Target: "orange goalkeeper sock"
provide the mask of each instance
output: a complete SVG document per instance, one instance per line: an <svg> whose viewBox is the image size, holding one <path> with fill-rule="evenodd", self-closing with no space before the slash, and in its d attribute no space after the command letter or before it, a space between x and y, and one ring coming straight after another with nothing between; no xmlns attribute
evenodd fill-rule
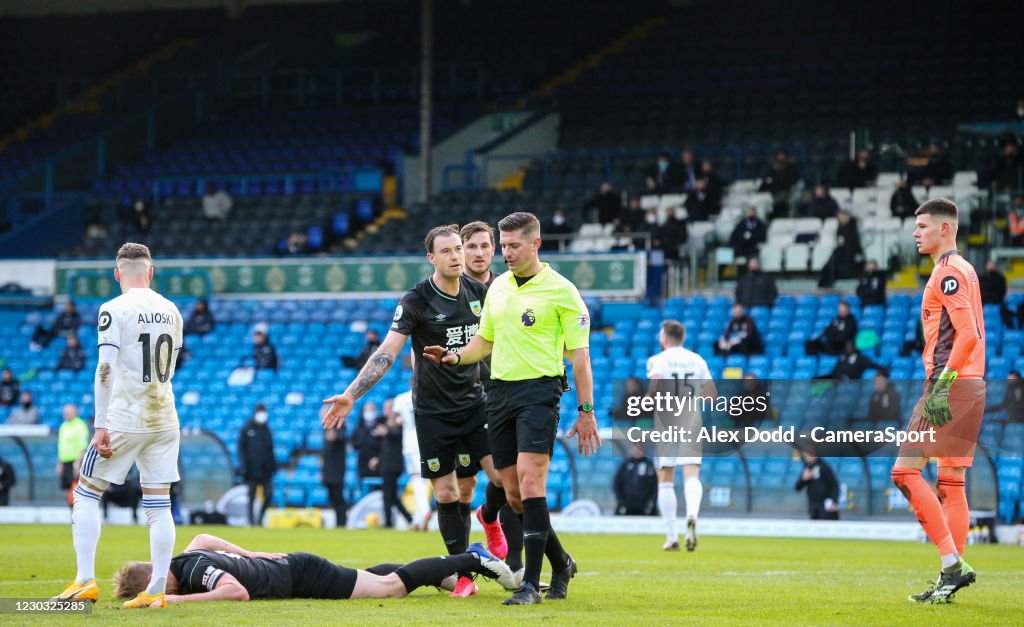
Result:
<svg viewBox="0 0 1024 627"><path fill-rule="evenodd" d="M919 521L929 538L938 549L940 556L947 557L956 553L956 548L940 502L932 488L922 477L921 470L910 468L897 467L892 470L891 476L893 481L910 503L914 510Z"/></svg>
<svg viewBox="0 0 1024 627"><path fill-rule="evenodd" d="M963 556L970 523L970 515L965 488L965 479L954 475L946 475L940 469L937 484L939 497L947 524L958 554Z"/></svg>

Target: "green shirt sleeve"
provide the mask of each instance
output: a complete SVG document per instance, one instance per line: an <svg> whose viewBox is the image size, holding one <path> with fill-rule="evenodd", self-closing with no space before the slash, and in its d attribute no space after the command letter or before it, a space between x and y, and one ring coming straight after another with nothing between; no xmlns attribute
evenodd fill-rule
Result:
<svg viewBox="0 0 1024 627"><path fill-rule="evenodd" d="M561 290L561 296L558 300L558 314L563 332L566 349L573 350L589 346L590 318L588 310L577 289L573 284L566 281L565 288Z"/></svg>
<svg viewBox="0 0 1024 627"><path fill-rule="evenodd" d="M480 325L477 334L489 342L494 342L494 328L492 316L495 315L490 304L495 298L485 297L483 308L480 319ZM495 291L492 287L488 292L488 296L492 295Z"/></svg>

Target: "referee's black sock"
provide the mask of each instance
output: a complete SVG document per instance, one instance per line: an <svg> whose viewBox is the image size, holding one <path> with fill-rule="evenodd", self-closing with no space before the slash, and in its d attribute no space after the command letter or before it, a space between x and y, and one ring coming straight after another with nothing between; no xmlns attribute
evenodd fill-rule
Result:
<svg viewBox="0 0 1024 627"><path fill-rule="evenodd" d="M459 511L464 527L464 549L468 547L470 543L470 538L472 526L472 514L471 503L465 503L459 502Z"/></svg>
<svg viewBox="0 0 1024 627"><path fill-rule="evenodd" d="M516 514L509 504L507 504L501 508L499 516L501 524L508 546L508 554L505 561L513 572L523 568L522 552L523 548L523 526L521 514Z"/></svg>
<svg viewBox="0 0 1024 627"><path fill-rule="evenodd" d="M405 586L407 592L411 592L421 586L428 585L439 586L444 579L456 573L483 572L479 559L475 554L467 553L456 555L421 559L402 566L394 571L399 577Z"/></svg>
<svg viewBox="0 0 1024 627"><path fill-rule="evenodd" d="M535 497L533 498L523 499L523 540L525 551L525 569L523 581L531 583L535 588L539 588L539 580L550 528L550 518L546 497Z"/></svg>
<svg viewBox="0 0 1024 627"><path fill-rule="evenodd" d="M484 522L489 524L493 522L497 519L500 509L507 504L507 500L504 489L489 482L485 489L485 501L481 510L481 516Z"/></svg>

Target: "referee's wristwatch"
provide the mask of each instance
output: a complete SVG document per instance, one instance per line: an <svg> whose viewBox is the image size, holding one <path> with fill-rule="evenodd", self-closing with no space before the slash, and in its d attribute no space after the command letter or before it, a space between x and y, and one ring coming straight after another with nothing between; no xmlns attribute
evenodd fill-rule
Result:
<svg viewBox="0 0 1024 627"><path fill-rule="evenodd" d="M585 402L577 406L578 412L585 412L594 413L594 407L591 402Z"/></svg>

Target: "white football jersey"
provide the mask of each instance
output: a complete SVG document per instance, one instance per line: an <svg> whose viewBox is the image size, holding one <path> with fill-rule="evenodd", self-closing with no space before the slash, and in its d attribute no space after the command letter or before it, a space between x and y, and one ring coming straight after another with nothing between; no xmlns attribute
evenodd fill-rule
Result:
<svg viewBox="0 0 1024 627"><path fill-rule="evenodd" d="M98 346L111 345L118 349L116 361L113 365L113 380L107 418L107 427L112 431L135 433L155 432L179 428L178 419L171 382L177 353L183 345L183 319L177 307L170 301L148 288L133 288L100 307L98 319Z"/></svg>
<svg viewBox="0 0 1024 627"><path fill-rule="evenodd" d="M669 379L694 380L706 383L712 379L707 363L700 355L681 346L669 348L649 358L646 365L646 375L648 379Z"/></svg>
<svg viewBox="0 0 1024 627"><path fill-rule="evenodd" d="M419 452L413 402L411 391L407 391L396 396L393 402L393 411L399 415L402 419L403 427L402 437L403 451L403 455L411 455L418 458Z"/></svg>

